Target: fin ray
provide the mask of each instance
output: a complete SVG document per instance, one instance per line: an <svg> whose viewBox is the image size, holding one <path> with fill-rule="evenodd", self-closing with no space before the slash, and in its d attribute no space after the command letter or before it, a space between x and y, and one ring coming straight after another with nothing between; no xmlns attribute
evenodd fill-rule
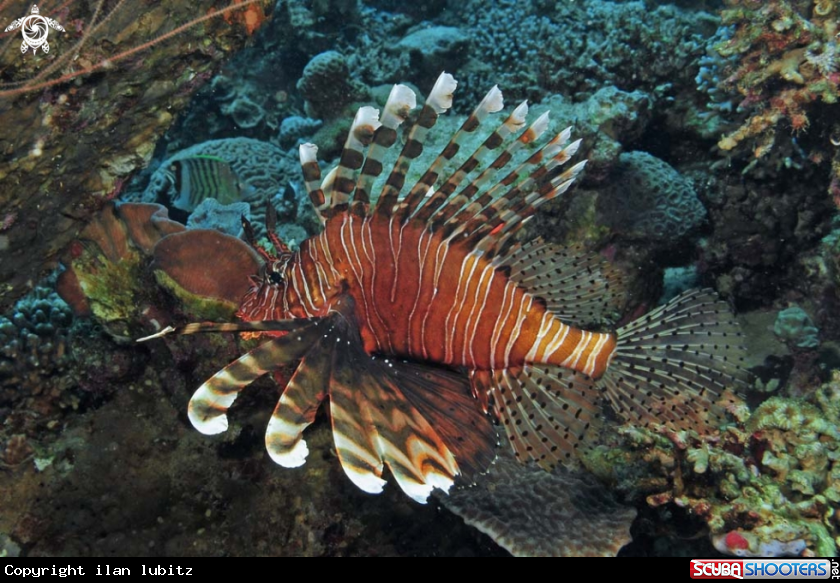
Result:
<svg viewBox="0 0 840 583"><path fill-rule="evenodd" d="M291 333L265 342L236 360L218 372L199 387L192 396L188 408L188 416L195 429L207 435L213 435L225 431L228 426L226 413L241 391L255 380L280 365L295 361L303 355L317 338L319 333L314 323L301 325Z"/></svg>
<svg viewBox="0 0 840 583"><path fill-rule="evenodd" d="M727 390L736 391L744 386L748 373L741 367L745 351L741 343L742 334L728 307L711 289L685 291L663 306L619 329L616 351L605 375L598 381L618 414L628 420L644 423L664 423L674 429L691 428L706 433L723 419Z"/></svg>

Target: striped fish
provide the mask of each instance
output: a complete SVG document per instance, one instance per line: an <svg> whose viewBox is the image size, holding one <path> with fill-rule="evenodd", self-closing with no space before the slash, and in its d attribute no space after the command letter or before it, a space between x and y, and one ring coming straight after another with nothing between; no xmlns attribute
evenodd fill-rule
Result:
<svg viewBox="0 0 840 583"><path fill-rule="evenodd" d="M405 189L406 174L440 115L451 107L456 81L444 72L436 82L374 202L371 187L384 171L384 153L398 141L397 131L415 105L415 96L405 85L394 86L383 112L363 106L356 115L337 168L322 179L314 144L299 147L307 193L323 222L323 231L292 252L274 235L275 254L256 247L266 261L237 313L243 322L227 324L194 324L157 334L236 331L267 335L267 341L217 373L197 390L189 405L189 419L200 432L213 435L228 428L227 411L242 388L281 365L300 361L269 421L265 441L270 457L285 468L304 464L308 451L302 434L327 396L336 450L345 473L362 491L381 492L385 465L406 494L423 503L433 488L448 489L459 474L468 480L494 460L495 433L488 412L502 425L516 457L550 468L559 463L573 463L581 449L595 444L606 406L623 420L706 431L722 418L726 391L743 384L741 334L726 305L709 290L693 290L614 332L589 331L583 324L597 321L617 303L618 277L601 259L541 241L520 244L514 237L541 205L565 192L583 169L584 161L566 167L580 145L567 129L538 145L548 125L546 113L527 126L525 102L500 121L476 150L460 156L463 143L504 106L500 90L494 86L414 185ZM518 150L528 147L532 153L521 164L511 163ZM273 213L268 213L268 233L273 233Z"/></svg>
<svg viewBox="0 0 840 583"><path fill-rule="evenodd" d="M174 195L170 203L175 207L191 213L202 201L208 198L213 198L223 205L241 201L242 190L238 179L231 167L225 160L214 156L197 155L192 157L174 160L164 172L166 178L171 184Z"/></svg>

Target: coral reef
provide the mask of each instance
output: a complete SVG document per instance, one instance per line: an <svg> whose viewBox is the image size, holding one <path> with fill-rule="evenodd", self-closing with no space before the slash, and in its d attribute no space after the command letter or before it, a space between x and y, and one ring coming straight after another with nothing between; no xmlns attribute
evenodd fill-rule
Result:
<svg viewBox="0 0 840 583"><path fill-rule="evenodd" d="M470 61L464 66L462 75L471 92L480 92L496 83L506 88L511 96L538 101L552 92L582 100L604 86L614 86L624 91L641 90L652 94L659 85L678 84L687 76L697 74L693 63L705 50L704 35L713 32L716 25L714 19L701 13L687 13L671 6L659 6L649 11L643 2L629 2L541 0L524 4L510 0L497 1L491 11L479 0L461 3L457 9L443 15L443 22L461 27L471 40ZM470 103L481 95L470 94L465 101Z"/></svg>
<svg viewBox="0 0 840 583"><path fill-rule="evenodd" d="M221 16L235 9L228 1L206 0L190 4L166 0L151 7L122 1L113 13L94 11L94 3L65 2L53 16L63 23L67 33L51 36L50 66L40 59L21 58L19 50L7 50L21 38L10 32L0 53L3 82L0 92L4 102L0 107L0 148L4 153L0 180L16 187L3 190L4 213L15 212L19 218L15 224L3 232L4 260L0 266L0 307L7 308L28 289L27 285L54 267L56 254L75 237L103 201L118 194L126 178L149 161L157 140L170 126L174 118L224 58L243 46L248 34L240 25L228 25ZM21 0L4 1L3 15L27 14L33 3ZM202 21L194 25L177 28L194 20L198 14ZM97 70L99 75L84 75Z"/></svg>
<svg viewBox="0 0 840 583"><path fill-rule="evenodd" d="M173 234L161 240L153 250L154 260L151 267L158 282L180 300L183 312L194 317L213 320L230 320L250 286L249 276L256 274L261 263L256 252L239 239L214 230L198 229Z"/></svg>
<svg viewBox="0 0 840 583"><path fill-rule="evenodd" d="M17 302L8 317L0 316L0 408L13 406L20 401L41 393L57 389L56 385L61 385L61 376L68 366L70 358L68 345L73 317L69 306L61 300L52 288L49 281L45 281L26 296ZM9 456L8 452L5 458L7 464Z"/></svg>
<svg viewBox="0 0 840 583"><path fill-rule="evenodd" d="M728 9L723 12L723 24L734 27L731 38L719 44L717 49L724 56L739 55L738 68L722 81L722 88L737 90L743 97L740 108L752 113L741 127L722 138L717 145L724 150L732 150L746 140L756 159L765 156L776 144L778 130L797 133L807 129L814 103L836 104L840 77L837 72L837 6L832 2L816 2L817 8L810 3L779 0L758 3L753 0L727 0Z"/></svg>
<svg viewBox="0 0 840 583"><path fill-rule="evenodd" d="M788 555L833 556L838 552L835 540L840 530L835 510L840 497L840 432L838 428L838 401L834 400L840 390L840 372L835 371L833 379L816 392L811 402L774 396L751 412L743 405L735 405L732 410L738 422L722 429L719 435L701 437L691 432L676 433L627 427L620 430L625 447L602 453L603 458L589 460L590 467L617 480L620 488L634 496L645 496L648 504L656 509L669 503L704 523L716 548L722 552L742 556L781 556Z"/></svg>
<svg viewBox="0 0 840 583"><path fill-rule="evenodd" d="M749 305L771 304L778 289L796 288L814 280L806 274L809 269L798 257L815 247L830 228L832 203L825 195L821 187L793 172L785 172L773 181L744 181L736 177L705 182L704 202L714 229L708 236L701 249L703 271L715 280L717 289ZM811 295L810 290L804 289L798 294Z"/></svg>
<svg viewBox="0 0 840 583"><path fill-rule="evenodd" d="M249 277L258 271L260 263L257 253L241 240L215 230L199 229L186 230L185 226L168 219L166 209L160 205L144 203L110 203L70 247L65 255L66 269L59 277L58 290L62 297L71 304L79 315L91 315L117 340L139 335L151 325L156 331L170 322L179 313L193 318L227 320L232 318L249 285ZM175 311L159 293L155 280L179 301Z"/></svg>
<svg viewBox="0 0 840 583"><path fill-rule="evenodd" d="M118 336L127 336L135 323L143 319L139 316L147 306L144 297L149 287L142 285L144 257L150 255L156 243L167 235L184 230L184 226L169 219L165 208L155 204L121 203L108 203L101 212L69 247L64 256L65 270L59 277L57 285L59 293L80 315L91 313L100 322L108 325L109 332Z"/></svg>
<svg viewBox="0 0 840 583"><path fill-rule="evenodd" d="M223 205L211 197L201 202L190 215L187 224L187 229L213 229L235 237L241 237L243 233L241 218L243 217L250 220L250 205L244 202L240 202Z"/></svg>
<svg viewBox="0 0 840 583"><path fill-rule="evenodd" d="M819 344L819 331L808 314L801 307L793 305L779 312L773 329L775 335L788 345L794 347L802 349L809 349L816 348Z"/></svg>
<svg viewBox="0 0 840 583"><path fill-rule="evenodd" d="M416 75L426 78L434 78L440 71L449 70L457 70L462 66L467 54L470 43L469 38L460 28L448 26L432 26L414 30L400 40L396 45L397 50L407 53L409 57L409 65Z"/></svg>
<svg viewBox="0 0 840 583"><path fill-rule="evenodd" d="M221 159L228 164L243 187L243 201L261 206L284 187L290 179L297 179L298 163L291 155L269 143L247 138L230 138L203 142L178 152L166 159L152 176L146 190L136 199L143 202L172 201L176 196L171 181L166 178L165 172L173 162L193 158L197 156L210 156Z"/></svg>
<svg viewBox="0 0 840 583"><path fill-rule="evenodd" d="M230 116L239 128L244 129L254 128L261 123L265 116L265 112L262 107L246 96L241 96L235 98L229 103L221 107L221 111L226 115Z"/></svg>
<svg viewBox="0 0 840 583"><path fill-rule="evenodd" d="M178 196L166 174L166 170L173 162L200 156L212 156L227 162L240 183L243 201L249 204L250 212L245 214L250 217L258 238L265 238L265 208L271 203L277 211L278 227L295 230L298 241L306 237L300 237L299 228L308 236L317 232L320 227L313 213L307 196L300 196L299 191L291 185L299 180L299 164L297 153L293 151L285 151L270 143L248 138L230 138L204 142L178 152L164 161L151 176L148 184L142 192L136 190L126 197L130 200L139 200L147 202L162 201L168 203Z"/></svg>
<svg viewBox="0 0 840 583"><path fill-rule="evenodd" d="M346 60L338 51L328 51L317 55L308 62L297 85L297 89L305 100L305 110L308 116L321 119L333 118L341 115L344 108L351 103L364 99L367 95L367 90L351 76Z"/></svg>
<svg viewBox="0 0 840 583"><path fill-rule="evenodd" d="M290 116L283 119L280 126L278 138L281 147L288 148L292 148L298 145L302 141L311 141L311 137L322 125L322 121L300 116Z"/></svg>

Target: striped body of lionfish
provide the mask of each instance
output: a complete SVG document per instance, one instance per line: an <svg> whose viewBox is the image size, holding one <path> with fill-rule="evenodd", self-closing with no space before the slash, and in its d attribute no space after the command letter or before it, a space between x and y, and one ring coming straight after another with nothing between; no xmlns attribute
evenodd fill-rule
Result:
<svg viewBox="0 0 840 583"><path fill-rule="evenodd" d="M363 106L356 116L337 167L322 181L314 144L301 145L300 155L306 189L325 226L320 234L304 241L293 253L273 234L274 254L255 246L266 261L239 308L239 324L189 324L176 332L245 331L265 333L269 339L217 373L197 390L189 404L189 419L200 432L213 435L228 429L226 412L244 386L281 366L298 363L269 421L265 443L271 458L283 467L300 467L309 453L302 435L327 397L337 455L346 474L362 491L381 492L385 464L405 494L423 503L434 487L448 490L459 473L467 479L491 465L498 440L488 412L499 422L520 461L533 460L545 467L575 460L578 449L595 443L606 403L621 420L703 430L723 415L725 390L743 382L738 329L726 305L708 290L692 290L613 333L589 332L578 325L597 321L615 299L615 273L599 259L540 241L522 244L513 237L539 206L566 191L585 164L562 168L579 148L567 129L540 147L534 144L547 128L547 113L525 128L526 104L521 104L453 171L444 176L443 167L452 166L466 138L503 106L501 92L494 86L415 185L402 193L410 163L423 151L424 138L451 103L456 81L445 72L438 78L375 202L369 197L374 182L383 172L385 152L398 141L398 129L415 106L415 95L407 86L395 85L383 112ZM534 152L517 165L511 162L525 147Z"/></svg>

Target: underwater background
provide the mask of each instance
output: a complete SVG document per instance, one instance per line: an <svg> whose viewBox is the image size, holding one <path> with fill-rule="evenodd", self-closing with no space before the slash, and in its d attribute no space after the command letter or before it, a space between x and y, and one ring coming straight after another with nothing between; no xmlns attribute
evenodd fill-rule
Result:
<svg viewBox="0 0 840 583"><path fill-rule="evenodd" d="M195 1L46 0L38 12L60 24L34 52L16 28L0 34L0 519L0 556L462 555L835 556L840 542L840 294L840 108L840 0L576 1L216 0ZM725 424L710 434L615 423L603 446L584 461L585 470L544 472L503 457L477 485L417 505L391 482L378 497L360 491L345 476L336 457L326 410L307 431L310 457L300 469L280 468L266 456L263 432L283 385L265 377L237 401L229 431L214 439L197 433L187 419L187 401L199 385L254 344L233 334L178 336L139 345L134 340L168 326L195 321L231 321L259 261L245 244L241 216L249 219L259 240L266 241L266 204L276 209L276 233L292 248L319 232L320 223L304 190L297 145L314 142L326 169L337 160L359 105L384 105L393 84L402 82L424 97L444 70L458 79L453 105L426 144L434 156L493 84L504 92L506 109L527 98L533 115L550 109L554 132L571 125L587 165L571 190L540 209L521 237L583 247L608 259L621 272L627 292L621 312L636 317L691 288L711 288L731 306L743 331L751 379ZM29 1L0 0L0 26L34 13Z"/></svg>

